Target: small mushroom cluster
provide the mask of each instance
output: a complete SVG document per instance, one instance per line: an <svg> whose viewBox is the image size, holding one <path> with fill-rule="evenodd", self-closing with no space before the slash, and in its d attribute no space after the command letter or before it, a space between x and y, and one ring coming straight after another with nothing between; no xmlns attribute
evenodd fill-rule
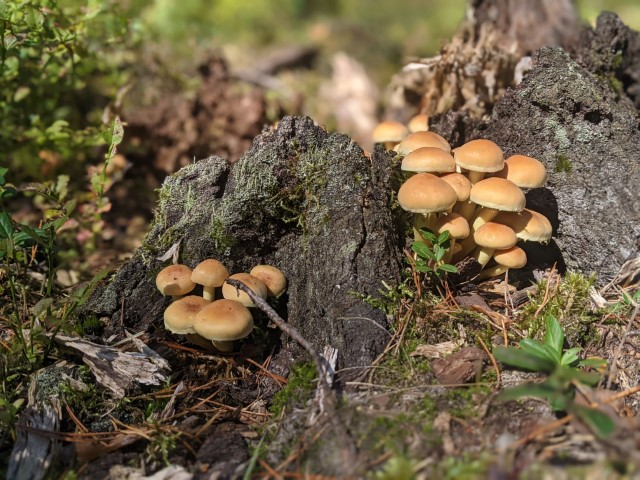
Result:
<svg viewBox="0 0 640 480"><path fill-rule="evenodd" d="M444 261L458 262L471 254L484 268L493 257L496 265L482 271L480 279L502 274L508 269L522 268L527 261L525 252L515 244L520 240L546 243L551 239L552 227L548 219L540 213L525 208L525 196L523 190L544 186L547 174L544 165L536 159L522 155L514 155L505 160L502 150L494 142L484 139L473 140L453 150L444 138L424 128L427 121L419 115L421 130L395 122L381 122L374 133L374 140L386 145L399 141L393 148L402 158L401 169L411 175L398 191L398 201L403 209L414 213L414 234L417 241L426 241L418 234L421 227L439 233L448 230L454 242Z"/></svg>
<svg viewBox="0 0 640 480"><path fill-rule="evenodd" d="M272 265L257 265L248 273L238 273L230 275L228 269L216 259L205 259L192 270L187 265L175 264L166 267L159 272L156 278L156 285L161 294L172 296L173 301L164 312L164 323L166 328L174 334L185 335L190 342L206 348L213 346L221 352L231 352L234 347L234 341L247 337L253 330L253 317L249 309L256 306L248 295L224 281L228 278L235 279L243 283L262 299L279 296L286 290L286 279L282 271ZM189 295L197 285L203 285L203 296ZM216 296L223 297L216 300Z"/></svg>

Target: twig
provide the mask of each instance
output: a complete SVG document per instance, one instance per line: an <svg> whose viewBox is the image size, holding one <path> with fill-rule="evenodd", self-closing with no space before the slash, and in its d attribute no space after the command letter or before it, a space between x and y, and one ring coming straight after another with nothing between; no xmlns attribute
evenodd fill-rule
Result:
<svg viewBox="0 0 640 480"><path fill-rule="evenodd" d="M554 284L554 290L558 289L560 285L560 281L555 277L556 265L554 264L551 269L547 277L547 282L544 295L543 300L534 315L536 319L550 300L549 293L552 281Z"/></svg>
<svg viewBox="0 0 640 480"><path fill-rule="evenodd" d="M496 382L496 388L500 388L501 382L501 374L499 368L499 367L495 358L485 343L480 336L477 336L478 341L480 342L483 348L489 357L492 364L496 372L497 377Z"/></svg>
<svg viewBox="0 0 640 480"><path fill-rule="evenodd" d="M327 360L322 357L308 341L292 326L279 316L277 312L263 299L254 293L250 288L240 281L235 279L227 278L225 282L244 292L245 292L259 309L263 311L272 322L281 330L302 346L313 359L319 372L320 381L325 388L331 388L326 381L325 377L325 373L329 367Z"/></svg>
<svg viewBox="0 0 640 480"><path fill-rule="evenodd" d="M329 421L333 428L335 435L335 440L342 443L343 462L348 468L346 473L355 469L358 462L355 443L347 429L341 421L337 411L337 399L328 379L332 377L332 367L328 360L317 352L313 346L291 325L281 318L275 310L263 299L257 295L247 286L238 280L227 278L225 282L245 292L258 308L263 311L276 326L303 347L312 358L316 365L318 372L321 395L319 401L320 412L325 414L325 418Z"/></svg>

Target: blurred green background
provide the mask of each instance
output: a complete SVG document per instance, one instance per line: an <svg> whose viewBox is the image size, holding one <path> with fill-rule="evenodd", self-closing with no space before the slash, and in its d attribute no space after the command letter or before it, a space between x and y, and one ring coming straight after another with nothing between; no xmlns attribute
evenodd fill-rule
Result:
<svg viewBox="0 0 640 480"><path fill-rule="evenodd" d="M135 19L151 38L166 45L167 50L182 53L186 62L193 54L194 48L224 47L231 64L245 66L266 47L287 43L321 44L324 52L343 50L363 63L378 85L382 86L406 59L413 56L428 56L437 52L441 44L449 38L463 19L467 2L463 0L253 0L246 1L228 0L205 1L201 0L158 0L143 4L124 0L122 5L136 15ZM576 3L585 22L593 23L599 12L606 10L615 11L631 28L640 29L640 2L636 0L580 0Z"/></svg>

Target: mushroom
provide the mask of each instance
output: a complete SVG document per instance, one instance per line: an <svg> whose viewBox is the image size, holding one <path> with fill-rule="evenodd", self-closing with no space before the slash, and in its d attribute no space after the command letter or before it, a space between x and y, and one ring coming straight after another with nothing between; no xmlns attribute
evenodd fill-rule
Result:
<svg viewBox="0 0 640 480"><path fill-rule="evenodd" d="M506 225L512 228L519 240L543 243L548 243L552 235L552 226L548 219L543 215L537 212L525 208L521 213L509 212L499 212L492 221Z"/></svg>
<svg viewBox="0 0 640 480"><path fill-rule="evenodd" d="M439 148L433 147L421 147L407 154L403 159L401 165L401 170L410 172L442 173L455 172L455 162L452 156L447 152Z"/></svg>
<svg viewBox="0 0 640 480"><path fill-rule="evenodd" d="M418 114L411 118L409 122L408 121L408 126L409 132L414 133L421 131L428 131L429 129L428 120L429 122L429 115L422 113L424 114Z"/></svg>
<svg viewBox="0 0 640 480"><path fill-rule="evenodd" d="M252 290L255 294L264 299L266 299L268 294L267 288L263 281L247 273L238 273L229 276L228 278L240 281ZM254 307L256 306L251 299L246 293L227 283L222 286L222 294L225 299L233 300L242 304L247 307Z"/></svg>
<svg viewBox="0 0 640 480"><path fill-rule="evenodd" d="M253 318L248 308L239 302L233 300L221 299L212 302L201 309L197 314L194 323L195 332L204 338L211 341L216 348L222 352L232 352L235 341L246 337L253 331Z"/></svg>
<svg viewBox="0 0 640 480"><path fill-rule="evenodd" d="M496 261L497 265L482 271L477 279L481 280L502 274L509 269L516 269L524 267L527 261L526 253L521 248L514 246L510 248L501 250L496 250L493 255L494 260Z"/></svg>
<svg viewBox="0 0 640 480"><path fill-rule="evenodd" d="M504 158L503 153L499 146L490 140L484 139L479 139L468 142L452 151L456 163L459 167L468 171L468 177L471 183L475 184L484 178L485 173L490 173L502 170L504 165Z"/></svg>
<svg viewBox="0 0 640 480"><path fill-rule="evenodd" d="M403 140L409 133L408 128L402 123L394 121L383 121L375 127L372 135L374 143L384 143L385 149L390 150L397 144Z"/></svg>
<svg viewBox="0 0 640 480"><path fill-rule="evenodd" d="M276 267L269 265L257 265L250 270L250 275L262 281L265 285L267 289L267 297L279 297L286 289L287 282L284 273Z"/></svg>
<svg viewBox="0 0 640 480"><path fill-rule="evenodd" d="M423 225L430 229L430 223L433 218L435 213L442 212L447 212L451 210L457 200L457 196L455 190L446 182L432 174L428 173L420 173L411 177L400 187L397 198L400 205L404 210L425 216L423 220L414 216L414 233L417 240L424 241L417 231L415 225Z"/></svg>
<svg viewBox="0 0 640 480"><path fill-rule="evenodd" d="M179 264L174 264L166 267L159 272L156 278L156 285L159 291L164 295L171 295L173 300L176 300L190 292L195 288L195 284L191 279L192 270L187 266Z"/></svg>
<svg viewBox="0 0 640 480"><path fill-rule="evenodd" d="M547 175L545 167L541 162L534 158L522 155L514 155L505 160L504 168L493 175L496 177L505 178L515 183L518 187L528 189L542 187L546 181Z"/></svg>
<svg viewBox="0 0 640 480"><path fill-rule="evenodd" d="M415 150L422 147L431 147L440 148L448 153L452 150L449 144L443 137L433 132L427 131L422 131L418 132L412 133L402 140L395 150L402 155L406 155Z"/></svg>
<svg viewBox="0 0 640 480"><path fill-rule="evenodd" d="M470 200L479 206L471 223L473 230L477 230L482 224L491 220L497 215L499 211L520 212L525 208L526 201L523 191L512 182L508 180L500 178L492 177L480 181L473 185L470 194Z"/></svg>
<svg viewBox="0 0 640 480"><path fill-rule="evenodd" d="M194 327L195 318L198 312L205 306L210 304L209 301L200 296L190 295L181 298L171 303L164 311L164 325L166 329L175 334L184 335L192 343L202 346L206 348L210 346L210 342L205 342L203 338L196 334Z"/></svg>
<svg viewBox="0 0 640 480"><path fill-rule="evenodd" d="M456 240L465 239L470 233L470 228L466 219L457 213L452 213L436 218L432 223L434 231L439 234L443 233L445 231L449 231L451 239L451 243L450 247L443 257L443 262L449 262L453 255L456 244L457 246Z"/></svg>
<svg viewBox="0 0 640 480"><path fill-rule="evenodd" d="M492 222L487 222L475 231L473 235L477 247L472 255L477 259L478 263L484 267L490 260L495 250L502 250L510 248L516 244L517 240L516 236L513 230L508 226Z"/></svg>
<svg viewBox="0 0 640 480"><path fill-rule="evenodd" d="M440 178L450 184L457 194L457 201L453 209L454 212L458 213L467 219L471 218L476 206L469 201L470 192L472 185L466 176L460 173L454 172L456 173L449 173L443 174Z"/></svg>
<svg viewBox="0 0 640 480"><path fill-rule="evenodd" d="M478 205L475 215L471 218L470 223L472 232L476 231L485 223L492 220L500 211L506 211L519 212L523 210L526 202L524 194L513 182L500 178L491 177L480 181L473 186L470 193L470 200ZM474 237L470 236L462 242L462 250L457 254L455 259L459 260L473 250L474 246Z"/></svg>
<svg viewBox="0 0 640 480"><path fill-rule="evenodd" d="M203 286L203 298L210 301L214 299L215 293L215 288L221 286L229 275L227 268L220 262L214 259L206 259L197 265L192 272L191 279L194 283L199 284Z"/></svg>

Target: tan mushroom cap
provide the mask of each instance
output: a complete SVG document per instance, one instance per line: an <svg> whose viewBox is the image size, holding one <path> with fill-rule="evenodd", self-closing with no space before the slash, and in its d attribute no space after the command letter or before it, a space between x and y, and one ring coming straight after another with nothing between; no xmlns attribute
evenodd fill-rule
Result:
<svg viewBox="0 0 640 480"><path fill-rule="evenodd" d="M209 303L197 313L194 323L194 329L196 333L209 340L220 342L229 342L244 338L252 332L254 324L252 316L248 308L239 302L226 299L222 299Z"/></svg>
<svg viewBox="0 0 640 480"><path fill-rule="evenodd" d="M526 202L524 194L521 189L512 182L505 179L495 177L491 177L480 181L473 186L470 193L470 200L475 203L482 206L498 210L519 212L523 210Z"/></svg>
<svg viewBox="0 0 640 480"><path fill-rule="evenodd" d="M428 124L429 120L429 116L426 114L418 114L412 117L408 123L409 132L414 133L421 131L429 131L429 126Z"/></svg>
<svg viewBox="0 0 640 480"><path fill-rule="evenodd" d="M507 249L495 250L493 257L498 264L508 268L517 269L525 266L527 262L527 257L525 252L520 247L514 246Z"/></svg>
<svg viewBox="0 0 640 480"><path fill-rule="evenodd" d="M455 190L457 195L458 201L463 202L467 201L469 198L472 185L466 176L460 173L445 173L440 178L449 184Z"/></svg>
<svg viewBox="0 0 640 480"><path fill-rule="evenodd" d="M455 191L449 184L438 177L429 173L419 173L408 179L400 188L398 192L398 201L404 210L415 213L427 214L441 212L450 210L458 199Z"/></svg>
<svg viewBox="0 0 640 480"><path fill-rule="evenodd" d="M520 248L516 246L507 249L495 250L493 257L496 261L496 265L490 268L483 270L479 275L478 280L482 280L488 278L499 275L510 269L516 269L524 267L527 262L526 253Z"/></svg>
<svg viewBox="0 0 640 480"><path fill-rule="evenodd" d="M192 270L187 266L179 264L174 264L166 267L159 272L156 278L156 285L159 291L164 295L169 295L175 297L185 295L190 292L195 288L195 284L191 279Z"/></svg>
<svg viewBox="0 0 640 480"><path fill-rule="evenodd" d="M512 228L518 238L525 241L529 241L545 243L551 239L552 231L552 226L548 219L543 215L537 212L525 208L521 213L511 212L500 212L492 221L503 224Z"/></svg>
<svg viewBox="0 0 640 480"><path fill-rule="evenodd" d="M513 182L518 186L522 188L537 188L542 186L546 182L547 174L545 167L541 162L534 158L522 155L514 155L505 160L504 168L500 171L496 172L494 176L507 179Z"/></svg>
<svg viewBox="0 0 640 480"><path fill-rule="evenodd" d="M403 159L401 165L401 170L405 171L414 172L440 173L455 172L455 162L452 156L447 152L439 148L433 147L421 147L407 154Z"/></svg>
<svg viewBox="0 0 640 480"><path fill-rule="evenodd" d="M374 143L397 143L403 140L409 133L408 128L402 123L395 121L384 121L375 126L372 136Z"/></svg>
<svg viewBox="0 0 640 480"><path fill-rule="evenodd" d="M440 216L432 222L433 230L437 233L441 233L448 230L450 233L452 239L462 239L467 237L470 232L469 222L462 216L456 213L449 213L449 214Z"/></svg>
<svg viewBox="0 0 640 480"><path fill-rule="evenodd" d="M486 139L479 139L470 141L452 151L457 165L464 169L475 172L481 172L485 173L492 172L496 172L502 170L504 165L504 156L502 151L498 145L491 141Z"/></svg>
<svg viewBox="0 0 640 480"><path fill-rule="evenodd" d="M165 310L163 315L165 328L171 332L177 334L188 334L195 333L194 324L195 318L198 312L205 306L211 303L200 296L190 295L192 296L186 296L171 303Z"/></svg>
<svg viewBox="0 0 640 480"><path fill-rule="evenodd" d="M267 288L263 281L247 273L239 273L228 276L228 278L237 280L243 283L253 291L257 295L263 299L267 299L268 292ZM222 294L225 299L233 300L242 304L247 307L255 307L255 305L249 296L243 291L238 289L230 284L226 283L222 286Z"/></svg>
<svg viewBox="0 0 640 480"><path fill-rule="evenodd" d="M406 155L415 150L422 147L432 147L439 148L447 152L451 152L451 148L448 142L442 137L434 132L426 131L419 131L421 132L410 133L406 138L401 141L396 150L399 154Z"/></svg>
<svg viewBox="0 0 640 480"><path fill-rule="evenodd" d="M277 297L283 293L286 289L287 282L284 273L276 267L269 265L257 265L251 269L250 274L251 275L261 280L265 285L267 289L267 295L271 297Z"/></svg>
<svg viewBox="0 0 640 480"><path fill-rule="evenodd" d="M197 284L215 287L223 286L222 285L225 279L229 276L229 272L225 265L219 261L214 259L206 259L197 265L194 269L191 276L191 280Z"/></svg>
<svg viewBox="0 0 640 480"><path fill-rule="evenodd" d="M480 247L497 250L498 249L505 249L513 247L517 243L517 238L513 230L508 226L492 222L487 222L480 227L474 232L473 237L476 244Z"/></svg>

